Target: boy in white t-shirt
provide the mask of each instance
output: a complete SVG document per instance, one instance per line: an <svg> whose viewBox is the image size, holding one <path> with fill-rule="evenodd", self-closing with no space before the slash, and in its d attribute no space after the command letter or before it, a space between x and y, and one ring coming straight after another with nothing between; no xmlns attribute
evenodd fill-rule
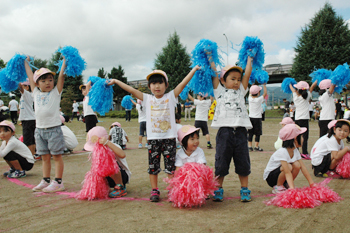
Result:
<svg viewBox="0 0 350 233"><path fill-rule="evenodd" d="M267 91L266 84L263 84L264 89L264 93L260 97L260 92L262 88L256 85L252 85L250 89L250 96L248 97L249 105L249 115L251 123L253 128L248 130L248 147L250 151L253 151L252 142L253 137L255 134L255 145L254 150L257 151L263 151L263 149L259 147L260 137L262 134L262 114L263 110L262 108L262 104L265 100L265 96L267 95Z"/></svg>
<svg viewBox="0 0 350 233"><path fill-rule="evenodd" d="M95 127L98 122L97 117L91 106L90 104L89 106L89 98L88 94L91 87L91 81L88 82L88 83L84 85L80 85L79 88L84 96L83 103L83 114L86 127L86 132L87 132L94 127Z"/></svg>
<svg viewBox="0 0 350 233"><path fill-rule="evenodd" d="M15 96L10 97L13 99L9 102L9 103L8 107L10 111L11 119L14 124L17 124L18 115L17 114L18 110L18 106L19 106L17 101L15 100Z"/></svg>
<svg viewBox="0 0 350 233"><path fill-rule="evenodd" d="M160 163L161 153L164 157L165 171L171 179L175 170L176 143L177 131L176 133L175 108L177 102L177 98L196 72L200 67L196 65L176 88L168 93L165 92L168 86L168 78L165 72L160 70L155 70L149 74L146 78L148 81L148 86L153 95L143 93L120 81L115 79L109 80L109 85L117 84L122 88L132 94L143 102L146 109L147 123L148 150L149 158L149 167L148 171L152 188L150 201L157 202L160 200L160 193L158 187L158 175L161 170L160 167Z"/></svg>
<svg viewBox="0 0 350 233"><path fill-rule="evenodd" d="M76 100L74 100L72 106L73 110L72 111L72 115L71 120L72 122L75 115L77 119L77 121L79 121L79 117L78 114L79 108L78 110L79 106L79 103L76 102Z"/></svg>
<svg viewBox="0 0 350 233"><path fill-rule="evenodd" d="M56 86L54 86L54 77L55 73L46 68L42 68L35 71L34 76L27 61L24 62L27 75L29 78L30 86L33 91L33 95L36 119L36 124L35 137L37 153L42 156L43 172L43 178L40 183L40 184L33 188L33 191L54 192L65 190L62 180L64 166L62 156L63 151L64 153L64 140L61 128L61 122L59 109L60 107L61 96L63 89L65 75L64 72L67 65L64 57ZM50 184L51 160L51 155L55 162L55 179Z"/></svg>

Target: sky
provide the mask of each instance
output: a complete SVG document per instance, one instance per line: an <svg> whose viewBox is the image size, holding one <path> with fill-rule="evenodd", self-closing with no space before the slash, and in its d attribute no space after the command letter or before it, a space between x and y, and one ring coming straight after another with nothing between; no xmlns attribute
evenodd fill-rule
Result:
<svg viewBox="0 0 350 233"><path fill-rule="evenodd" d="M291 1L271 0L252 0L248 1L238 0L219 0L215 1L205 0L178 0L174 1L162 0L62 0L58 1L48 0L36 1L0 0L0 58L6 62L17 53L33 56L37 58L49 60L54 52L61 46L69 45L77 48L87 63L87 68L83 73L85 81L90 76L96 76L99 69L103 67L105 71L110 72L112 68L121 65L125 72L128 81L144 79L153 69L156 56L167 43L168 37L176 31L180 37L181 42L187 49L188 54L192 51L197 43L203 38L215 41L222 50L226 51L229 43L229 57L222 53L224 63L234 64L237 60L240 44L246 36L257 36L263 42L266 55L265 60L265 65L278 63L285 64L291 64L294 56L294 47L301 30L325 4L326 0L295 0ZM337 13L350 24L350 0L335 0L329 1ZM230 43L234 45L233 50Z"/></svg>

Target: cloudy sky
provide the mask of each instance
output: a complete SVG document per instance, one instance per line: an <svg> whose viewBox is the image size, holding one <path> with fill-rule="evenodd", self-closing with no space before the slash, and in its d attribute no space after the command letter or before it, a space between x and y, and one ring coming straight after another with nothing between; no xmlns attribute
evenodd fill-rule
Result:
<svg viewBox="0 0 350 233"><path fill-rule="evenodd" d="M59 46L71 45L79 49L80 53L87 63L87 68L83 74L85 79L92 75L96 76L99 69L103 67L108 72L114 67L122 66L129 81L143 79L152 69L156 56L166 44L169 35L175 31L179 34L182 44L186 46L189 54L201 38L213 40L225 51L227 45L225 36L239 49L239 45L243 40L245 36L257 36L263 41L266 54L265 64L281 63L286 64L291 63L294 55L293 49L301 28L308 24L310 19L324 6L325 0L295 0L291 1L271 0L252 0L248 1L238 0L218 1L200 0L105 0L101 1L91 0L65 0L53 1L49 0L35 1L0 0L0 58L7 62L16 52L33 56L43 59L50 59L52 55ZM335 0L330 1L337 13L350 23L350 0ZM235 50L229 49L229 63L235 63L238 56ZM224 61L227 62L227 56L223 54Z"/></svg>

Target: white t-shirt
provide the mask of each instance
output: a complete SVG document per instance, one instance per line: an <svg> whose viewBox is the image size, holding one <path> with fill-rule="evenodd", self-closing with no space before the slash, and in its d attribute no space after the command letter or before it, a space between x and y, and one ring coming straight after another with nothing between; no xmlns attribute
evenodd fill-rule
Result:
<svg viewBox="0 0 350 233"><path fill-rule="evenodd" d="M12 99L9 103L10 109L8 110L13 111L18 111L18 102L14 99Z"/></svg>
<svg viewBox="0 0 350 233"><path fill-rule="evenodd" d="M21 95L20 104L20 110L19 119L17 120L22 121L35 120L35 114L33 106L34 101L33 100L33 94L25 90L23 90L23 94Z"/></svg>
<svg viewBox="0 0 350 233"><path fill-rule="evenodd" d="M238 90L231 89L227 89L220 84L219 84L217 88L218 89L214 89L214 95L217 102L216 109L214 114L214 118L213 118L211 127L215 128L226 127L244 127L251 130L252 126L246 109L244 97L248 91L248 88L245 90L242 84Z"/></svg>
<svg viewBox="0 0 350 233"><path fill-rule="evenodd" d="M342 103L341 104L341 111L345 111L346 104L344 102Z"/></svg>
<svg viewBox="0 0 350 233"><path fill-rule="evenodd" d="M194 105L196 105L195 121L208 121L208 112L211 106L211 101L210 99L206 100L201 100L195 99L194 101Z"/></svg>
<svg viewBox="0 0 350 233"><path fill-rule="evenodd" d="M138 120L139 124L141 122L143 122L147 120L146 117L146 109L142 104L142 109L141 111L141 106L140 104L136 104L136 108L138 112Z"/></svg>
<svg viewBox="0 0 350 233"><path fill-rule="evenodd" d="M301 160L301 156L299 151L296 147L293 152L293 157L291 158L286 148L281 148L272 154L272 155L264 171L263 178L265 180L266 180L271 171L272 171L281 166L281 161L285 161L290 164L295 162L296 161Z"/></svg>
<svg viewBox="0 0 350 233"><path fill-rule="evenodd" d="M35 108L36 124L36 128L49 128L61 125L60 112L59 110L60 108L61 93L58 92L57 86L56 86L49 92L41 92L36 86L34 89L33 93Z"/></svg>
<svg viewBox="0 0 350 233"><path fill-rule="evenodd" d="M296 108L295 113L295 120L300 120L305 119L309 120L310 119L309 110L309 100L311 95L309 91L308 90L308 95L306 99L305 99L300 95L299 97L296 92L293 92L293 101Z"/></svg>
<svg viewBox="0 0 350 233"><path fill-rule="evenodd" d="M350 118L350 110L348 110L344 113L344 117L342 118L346 119Z"/></svg>
<svg viewBox="0 0 350 233"><path fill-rule="evenodd" d="M326 92L319 97L320 104L322 108L320 115L320 120L334 120L335 118L334 114L335 112L335 106L333 98L333 95L329 93L328 89Z"/></svg>
<svg viewBox="0 0 350 233"><path fill-rule="evenodd" d="M248 97L249 105L249 117L252 118L262 118L263 109L262 108L262 104L265 100L263 96L262 96L255 98L254 99L251 95Z"/></svg>
<svg viewBox="0 0 350 233"><path fill-rule="evenodd" d="M79 103L78 105L78 103L74 103L72 104L73 110L73 112L78 112Z"/></svg>
<svg viewBox="0 0 350 233"><path fill-rule="evenodd" d="M201 148L197 147L197 148L189 157L181 147L180 151L179 149L176 155L175 166L178 167L182 167L185 163L192 162L203 164L207 164L206 159L204 153L204 152Z"/></svg>
<svg viewBox="0 0 350 233"><path fill-rule="evenodd" d="M89 103L89 97L87 96L85 96L83 100L83 105L84 117L90 115L96 115L93 110L91 106L92 105L87 104Z"/></svg>
<svg viewBox="0 0 350 233"><path fill-rule="evenodd" d="M126 160L126 156L125 158L120 158L117 156L115 156L117 161L117 162L123 170L127 173L128 177L129 178L127 183L131 182L130 181L131 175L131 173ZM115 145L121 149L121 148L118 144L112 143Z"/></svg>
<svg viewBox="0 0 350 233"><path fill-rule="evenodd" d="M6 145L6 141L3 141L1 146L0 149L0 157L5 157L9 152L13 151L15 152L27 160L28 162L33 164L35 161L33 156L31 152L27 146L23 143L17 139L13 136L9 139L9 140L7 144Z"/></svg>
<svg viewBox="0 0 350 233"><path fill-rule="evenodd" d="M176 124L176 132L178 132L178 130L182 128L182 125L180 124ZM180 143L178 140L178 137L176 137L176 144L177 146L181 144Z"/></svg>
<svg viewBox="0 0 350 233"><path fill-rule="evenodd" d="M147 140L177 138L175 115L175 107L177 103L177 97L176 99L173 90L168 93L164 94L162 98L157 98L153 95L143 93L143 102L146 109L147 125Z"/></svg>
<svg viewBox="0 0 350 233"><path fill-rule="evenodd" d="M66 125L62 125L61 127L65 143L66 148L70 150L72 150L78 145L78 141L75 135Z"/></svg>
<svg viewBox="0 0 350 233"><path fill-rule="evenodd" d="M328 137L328 133L317 140L313 147L312 147L310 156L312 165L317 166L321 164L324 156L325 156L333 151L338 151L344 148L344 144L341 140L339 145L336 139L333 134L329 139Z"/></svg>
<svg viewBox="0 0 350 233"><path fill-rule="evenodd" d="M0 106L1 108L4 104L4 103L1 99L0 101Z"/></svg>
<svg viewBox="0 0 350 233"><path fill-rule="evenodd" d="M313 111L315 109L313 109L315 104L316 103L313 102L309 103L309 111Z"/></svg>

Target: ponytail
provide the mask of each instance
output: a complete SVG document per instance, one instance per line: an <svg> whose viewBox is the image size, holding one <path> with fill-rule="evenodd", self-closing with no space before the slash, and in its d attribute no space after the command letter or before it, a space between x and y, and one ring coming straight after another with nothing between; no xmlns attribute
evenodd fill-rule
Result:
<svg viewBox="0 0 350 233"><path fill-rule="evenodd" d="M298 89L298 93L306 100L308 96L308 91L306 90Z"/></svg>

